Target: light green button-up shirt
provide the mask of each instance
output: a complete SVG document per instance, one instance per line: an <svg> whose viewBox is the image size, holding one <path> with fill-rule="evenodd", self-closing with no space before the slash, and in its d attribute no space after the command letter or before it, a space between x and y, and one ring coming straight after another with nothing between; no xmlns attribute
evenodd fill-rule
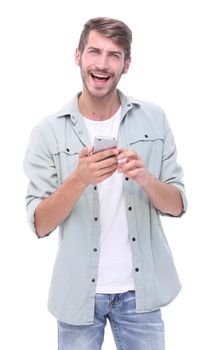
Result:
<svg viewBox="0 0 211 350"><path fill-rule="evenodd" d="M94 315L94 302L100 250L100 229L99 202L97 186L90 184L83 193L69 216L60 226L59 230L60 240L49 293L48 308L55 316L59 320L69 324L84 325L93 323ZM160 213L151 204L146 194L138 184L126 177L124 181L124 190L126 205L129 237L132 251L136 299L136 312L148 312L166 305L174 299L180 290L181 286L173 261L173 257L164 234L160 220ZM56 114L45 119L33 129L24 162L25 172L29 179L29 184L26 199L28 217L31 228L35 231L34 222L34 213L37 206L42 200L52 194L74 170L78 163L79 153L83 147L92 145L83 119L78 110L78 95L72 101ZM139 101L125 96L118 90L122 106L121 124L119 130L119 147L133 149L142 157L149 172L161 181L174 185L180 190L183 201L184 213L186 210L186 202L182 180L182 170L176 161L176 150L174 140L168 122L162 109L153 104Z"/></svg>

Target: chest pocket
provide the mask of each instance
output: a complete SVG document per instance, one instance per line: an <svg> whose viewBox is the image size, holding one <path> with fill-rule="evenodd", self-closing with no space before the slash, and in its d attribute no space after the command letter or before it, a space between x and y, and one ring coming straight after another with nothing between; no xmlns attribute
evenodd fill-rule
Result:
<svg viewBox="0 0 211 350"><path fill-rule="evenodd" d="M54 160L57 171L58 177L58 184L61 185L70 174L74 171L78 164L79 158L79 154L81 150L80 147L70 145L58 144L55 150L52 155Z"/></svg>
<svg viewBox="0 0 211 350"><path fill-rule="evenodd" d="M145 165L145 166L150 173L156 177L159 178L161 170L162 162L162 155L163 149L164 139L162 136L158 135L150 135L150 134L146 132L141 135L136 135L130 140L129 144L131 149L134 149L143 160Z"/></svg>

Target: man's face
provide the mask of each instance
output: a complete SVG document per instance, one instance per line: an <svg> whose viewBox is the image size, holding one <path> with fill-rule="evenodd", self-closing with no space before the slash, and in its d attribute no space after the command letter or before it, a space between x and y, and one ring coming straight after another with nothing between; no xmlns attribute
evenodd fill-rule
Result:
<svg viewBox="0 0 211 350"><path fill-rule="evenodd" d="M75 58L76 64L80 66L82 79L84 87L92 96L97 97L105 97L110 93L114 91L123 73L127 73L130 63L130 59L125 62L124 59L124 50L111 40L112 39L107 38L96 31L91 31L89 35L87 43L82 54L80 52L77 48Z"/></svg>

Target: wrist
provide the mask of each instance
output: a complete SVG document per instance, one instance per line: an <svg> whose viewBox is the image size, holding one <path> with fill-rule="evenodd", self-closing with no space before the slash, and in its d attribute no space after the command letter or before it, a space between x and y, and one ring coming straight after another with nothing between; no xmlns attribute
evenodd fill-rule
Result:
<svg viewBox="0 0 211 350"><path fill-rule="evenodd" d="M74 188L80 192L80 191L82 192L87 186L87 184L86 184L82 181L78 175L77 171L75 170L67 179L66 181L73 186L74 186Z"/></svg>
<svg viewBox="0 0 211 350"><path fill-rule="evenodd" d="M146 191L151 188L151 185L152 187L154 181L154 177L147 171L146 172L143 176L143 174L139 175L138 179L137 180L139 184L143 189L145 191Z"/></svg>

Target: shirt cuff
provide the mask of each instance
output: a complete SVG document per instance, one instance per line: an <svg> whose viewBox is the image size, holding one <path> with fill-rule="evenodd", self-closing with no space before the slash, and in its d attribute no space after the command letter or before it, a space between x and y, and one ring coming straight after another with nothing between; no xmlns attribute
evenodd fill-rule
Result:
<svg viewBox="0 0 211 350"><path fill-rule="evenodd" d="M32 231L36 234L37 238L42 238L37 234L36 230L35 223L35 211L37 207L42 200L43 199L37 198L36 198L28 205L27 210L27 216L29 225ZM44 236L45 238L48 234L45 236Z"/></svg>
<svg viewBox="0 0 211 350"><path fill-rule="evenodd" d="M170 214L159 211L159 214L162 216L169 216L178 218L179 217L183 216L183 214L185 214L187 210L187 199L184 191L184 187L181 185L174 183L169 183L173 186L177 187L178 191L179 190L181 197L183 206L183 210L182 211L179 215L175 216L174 216Z"/></svg>

